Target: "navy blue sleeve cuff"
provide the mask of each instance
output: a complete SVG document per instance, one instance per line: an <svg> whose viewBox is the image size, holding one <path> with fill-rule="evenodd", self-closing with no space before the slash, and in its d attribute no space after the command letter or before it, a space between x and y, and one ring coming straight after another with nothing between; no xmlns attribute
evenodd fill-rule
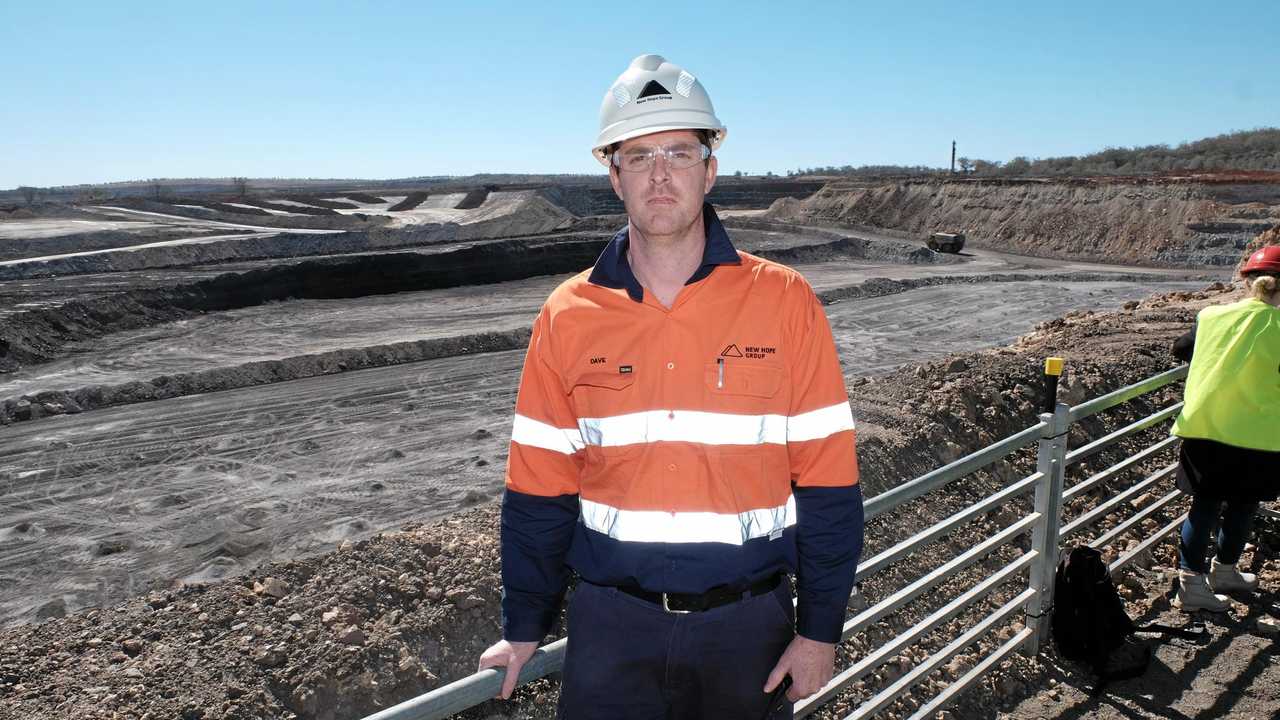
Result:
<svg viewBox="0 0 1280 720"><path fill-rule="evenodd" d="M847 605L853 586L858 562L863 546L864 521L863 500L859 485L838 487L794 487L797 511L797 632L812 640L834 643L842 636Z"/></svg>
<svg viewBox="0 0 1280 720"><path fill-rule="evenodd" d="M811 640L828 643L838 643L842 637L847 605L845 601L834 604L828 602L821 604L799 598L797 604L797 633Z"/></svg>
<svg viewBox="0 0 1280 720"><path fill-rule="evenodd" d="M562 593L550 598L535 596L527 596L514 598L504 590L502 601L502 615L503 639L514 642L539 642L547 635L557 615L562 597Z"/></svg>
<svg viewBox="0 0 1280 720"><path fill-rule="evenodd" d="M526 494L508 489L504 495L501 517L501 544L503 591L502 600L503 638L512 641L539 641L547 634L555 620L569 579L569 572L565 560L579 514L578 495L542 496Z"/></svg>

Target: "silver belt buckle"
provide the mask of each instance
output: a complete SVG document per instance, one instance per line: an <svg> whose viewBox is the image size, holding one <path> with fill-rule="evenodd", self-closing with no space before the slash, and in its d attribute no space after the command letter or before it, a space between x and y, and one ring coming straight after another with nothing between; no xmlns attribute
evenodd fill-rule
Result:
<svg viewBox="0 0 1280 720"><path fill-rule="evenodd" d="M693 611L685 610L674 610L669 607L668 598L668 594L664 592L661 595L661 604L664 611L674 614L689 614Z"/></svg>

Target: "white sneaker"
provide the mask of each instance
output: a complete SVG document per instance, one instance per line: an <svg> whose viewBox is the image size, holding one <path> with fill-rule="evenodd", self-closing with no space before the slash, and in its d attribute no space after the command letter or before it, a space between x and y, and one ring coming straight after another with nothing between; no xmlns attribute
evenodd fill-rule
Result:
<svg viewBox="0 0 1280 720"><path fill-rule="evenodd" d="M1180 569L1179 574L1180 583L1172 605L1185 611L1204 610L1215 612L1224 612L1230 608L1229 598L1224 595L1215 594L1210 588L1207 575Z"/></svg>
<svg viewBox="0 0 1280 720"><path fill-rule="evenodd" d="M1235 564L1228 564L1220 563L1214 558L1208 578L1208 583L1215 592L1222 593L1241 590L1246 591L1255 591L1258 587L1258 579L1255 574L1240 572Z"/></svg>

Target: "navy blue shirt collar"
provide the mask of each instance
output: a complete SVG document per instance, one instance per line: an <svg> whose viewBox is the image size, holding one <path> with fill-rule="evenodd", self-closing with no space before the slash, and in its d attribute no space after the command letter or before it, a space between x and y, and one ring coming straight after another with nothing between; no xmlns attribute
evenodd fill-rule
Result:
<svg viewBox="0 0 1280 720"><path fill-rule="evenodd" d="M629 226L624 226L611 240L598 258L588 280L593 284L616 289L625 289L631 299L637 302L643 301L643 289L630 267L627 255L629 244ZM720 264L740 264L740 259L722 223L710 203L704 203L703 208L704 227L706 240L701 264L685 283L687 285L705 279Z"/></svg>

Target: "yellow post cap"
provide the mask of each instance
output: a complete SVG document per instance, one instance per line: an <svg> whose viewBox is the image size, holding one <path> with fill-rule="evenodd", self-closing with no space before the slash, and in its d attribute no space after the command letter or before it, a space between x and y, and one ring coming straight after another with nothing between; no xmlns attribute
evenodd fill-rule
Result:
<svg viewBox="0 0 1280 720"><path fill-rule="evenodd" d="M1050 357L1045 359L1045 374L1052 376L1060 376L1063 368L1063 358L1057 357Z"/></svg>

